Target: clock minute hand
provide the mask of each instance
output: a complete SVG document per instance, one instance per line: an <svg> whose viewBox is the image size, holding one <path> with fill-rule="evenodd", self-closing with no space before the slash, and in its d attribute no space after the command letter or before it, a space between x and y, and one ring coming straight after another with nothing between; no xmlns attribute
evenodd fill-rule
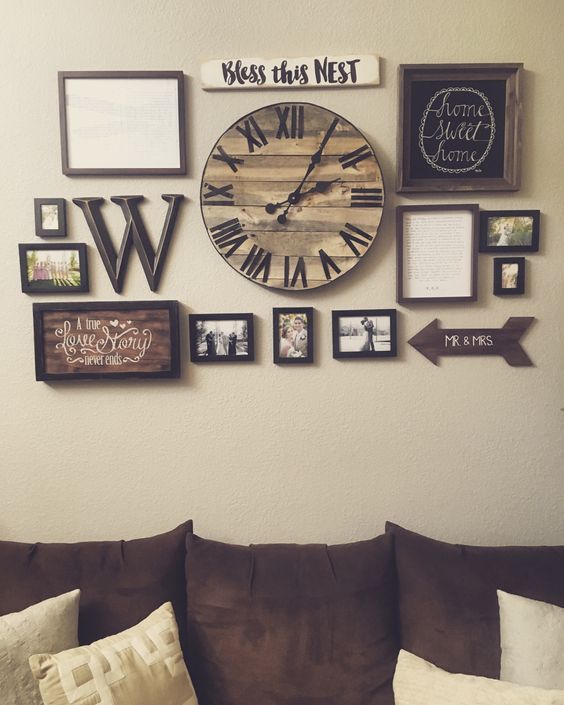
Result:
<svg viewBox="0 0 564 705"><path fill-rule="evenodd" d="M313 193L324 193L328 189L331 184L341 180L339 177L330 181L319 181L311 188L305 191L302 191L299 195L299 201L304 197ZM284 201L276 203L270 203L266 204L265 209L267 213L272 214L280 207L288 203L290 198L286 198Z"/></svg>

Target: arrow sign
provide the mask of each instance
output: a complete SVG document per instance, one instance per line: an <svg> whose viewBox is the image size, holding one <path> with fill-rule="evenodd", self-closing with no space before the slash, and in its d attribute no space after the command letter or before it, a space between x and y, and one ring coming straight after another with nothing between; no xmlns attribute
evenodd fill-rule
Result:
<svg viewBox="0 0 564 705"><path fill-rule="evenodd" d="M446 355L502 355L510 366L533 366L532 362L519 343L520 338L533 321L535 317L510 317L502 328L466 329L440 329L438 319L434 320L407 342L437 366L439 356Z"/></svg>

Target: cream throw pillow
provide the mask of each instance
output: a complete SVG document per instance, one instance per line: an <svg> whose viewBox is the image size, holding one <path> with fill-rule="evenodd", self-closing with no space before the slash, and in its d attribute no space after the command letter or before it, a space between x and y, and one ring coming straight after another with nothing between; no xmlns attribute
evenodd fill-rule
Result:
<svg viewBox="0 0 564 705"><path fill-rule="evenodd" d="M59 596L45 600L19 612L5 615L0 618L0 705L41 705L41 695L29 668L28 660L31 655L40 651L57 651L78 646L78 614L80 591L76 590Z"/></svg>
<svg viewBox="0 0 564 705"><path fill-rule="evenodd" d="M399 655L393 685L396 705L564 705L564 691L538 689L481 677L447 673L413 654L402 650Z"/></svg>
<svg viewBox="0 0 564 705"><path fill-rule="evenodd" d="M497 590L500 614L501 668L501 679L521 684L547 688L557 688L564 689L564 608Z"/></svg>
<svg viewBox="0 0 564 705"><path fill-rule="evenodd" d="M197 700L180 648L177 625L171 603L166 603L134 627L86 646L76 648L52 655L46 654L32 656L29 661L34 676L38 680L42 697L46 705L197 705Z"/></svg>

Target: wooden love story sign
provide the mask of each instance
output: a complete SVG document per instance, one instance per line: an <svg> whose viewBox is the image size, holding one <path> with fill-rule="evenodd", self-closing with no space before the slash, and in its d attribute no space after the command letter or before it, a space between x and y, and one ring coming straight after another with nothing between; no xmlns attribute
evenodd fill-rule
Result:
<svg viewBox="0 0 564 705"><path fill-rule="evenodd" d="M39 304L33 304L36 380L41 381L79 379L126 378L177 378L180 374L179 339L179 317L177 301L145 301L141 302L99 302Z"/></svg>
<svg viewBox="0 0 564 705"><path fill-rule="evenodd" d="M439 321L435 319L407 342L437 366L439 356L446 355L501 355L510 366L533 366L532 362L519 343L521 337L535 319L532 317L510 317L502 328L464 329L451 329L439 328Z"/></svg>

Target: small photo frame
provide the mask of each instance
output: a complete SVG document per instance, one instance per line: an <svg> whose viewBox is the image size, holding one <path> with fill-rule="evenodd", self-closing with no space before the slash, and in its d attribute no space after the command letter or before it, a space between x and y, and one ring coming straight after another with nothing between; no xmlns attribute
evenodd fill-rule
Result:
<svg viewBox="0 0 564 705"><path fill-rule="evenodd" d="M273 308L273 359L275 364L289 364L312 363L314 351L314 330L313 325L314 309L310 307L301 307L297 308Z"/></svg>
<svg viewBox="0 0 564 705"><path fill-rule="evenodd" d="M77 244L45 244L19 244L19 255L22 292L27 293L50 294L89 292L87 257L87 246L81 243Z"/></svg>
<svg viewBox="0 0 564 705"><path fill-rule="evenodd" d="M397 313L395 309L362 309L358 310L337 310L332 312L333 342L333 355L334 359L349 358L370 358L393 357L397 356Z"/></svg>
<svg viewBox="0 0 564 705"><path fill-rule="evenodd" d="M494 258L494 294L499 296L502 295L519 295L524 294L525 288L525 263L526 261L524 257L515 257L513 258Z"/></svg>
<svg viewBox="0 0 564 705"><path fill-rule="evenodd" d="M38 237L66 237L66 200L62 198L34 198L35 232Z"/></svg>
<svg viewBox="0 0 564 705"><path fill-rule="evenodd" d="M195 363L226 362L249 362L254 361L254 336L253 313L220 314L189 314L190 351L191 361Z"/></svg>
<svg viewBox="0 0 564 705"><path fill-rule="evenodd" d="M540 210L497 210L493 211L480 211L480 252L494 253L507 252L537 252L539 248L540 216Z"/></svg>

